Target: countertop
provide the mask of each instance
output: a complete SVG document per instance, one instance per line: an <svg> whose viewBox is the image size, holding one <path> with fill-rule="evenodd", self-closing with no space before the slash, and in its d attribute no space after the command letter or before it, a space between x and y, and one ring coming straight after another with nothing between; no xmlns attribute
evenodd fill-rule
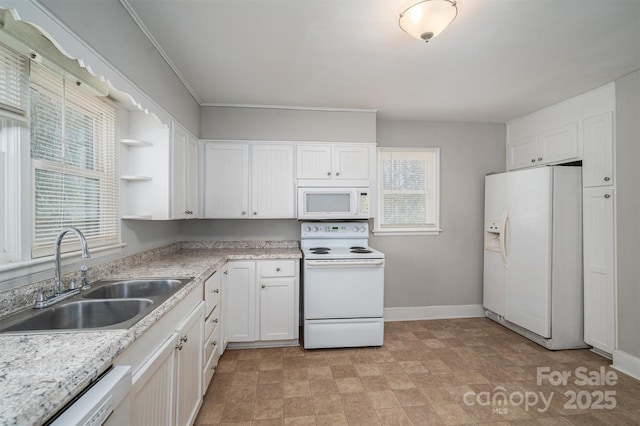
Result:
<svg viewBox="0 0 640 426"><path fill-rule="evenodd" d="M110 273L99 278L168 277L194 277L194 280L129 329L85 332L60 332L44 334L0 335L0 425L18 425L41 424L58 411L111 365L115 358L144 333L166 313L228 260L301 259L300 249L291 247L257 248L247 246L211 248L202 243L183 243L170 250L160 251L153 256L140 257L136 260L120 262L120 267L105 267Z"/></svg>

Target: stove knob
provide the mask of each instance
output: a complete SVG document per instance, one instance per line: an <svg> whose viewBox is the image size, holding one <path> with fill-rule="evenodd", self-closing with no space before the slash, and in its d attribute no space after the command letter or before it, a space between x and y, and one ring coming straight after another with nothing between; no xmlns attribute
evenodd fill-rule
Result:
<svg viewBox="0 0 640 426"><path fill-rule="evenodd" d="M319 230L320 229L316 226L313 227L313 232L318 232Z"/></svg>
<svg viewBox="0 0 640 426"><path fill-rule="evenodd" d="M311 227L310 226L306 226L305 231L305 232L309 232L311 231Z"/></svg>
<svg viewBox="0 0 640 426"><path fill-rule="evenodd" d="M366 230L364 226L363 225L360 229L360 232L365 232Z"/></svg>
<svg viewBox="0 0 640 426"><path fill-rule="evenodd" d="M354 225L353 232L358 232L358 228L359 227L355 226Z"/></svg>

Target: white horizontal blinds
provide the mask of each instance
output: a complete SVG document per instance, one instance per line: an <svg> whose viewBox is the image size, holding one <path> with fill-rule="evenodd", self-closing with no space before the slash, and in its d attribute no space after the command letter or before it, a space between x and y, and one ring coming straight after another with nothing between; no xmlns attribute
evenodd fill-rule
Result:
<svg viewBox="0 0 640 426"><path fill-rule="evenodd" d="M0 43L0 108L21 114L26 114L28 98L28 59Z"/></svg>
<svg viewBox="0 0 640 426"><path fill-rule="evenodd" d="M30 112L31 144L34 190L34 225L32 251L34 257L51 253L55 239L62 227L75 226L83 232L91 248L118 243L119 238L118 201L118 176L115 144L117 120L115 107L110 103L87 93L72 80L65 80L34 62L31 67L31 105ZM76 244L67 244L66 251L76 248Z"/></svg>
<svg viewBox="0 0 640 426"><path fill-rule="evenodd" d="M381 179L380 184L380 213L381 227L408 228L435 226L436 215L435 200L435 153L430 151L394 151L388 152L380 151L380 160Z"/></svg>

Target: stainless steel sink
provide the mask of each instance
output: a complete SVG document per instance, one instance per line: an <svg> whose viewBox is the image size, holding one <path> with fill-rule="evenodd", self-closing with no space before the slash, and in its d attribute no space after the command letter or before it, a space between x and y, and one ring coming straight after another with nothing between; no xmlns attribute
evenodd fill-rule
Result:
<svg viewBox="0 0 640 426"><path fill-rule="evenodd" d="M0 318L0 333L41 333L45 332L79 330L83 331L92 330L126 329L131 327L155 309L192 280L192 278L181 279L165 278L152 278L150 279L115 280L101 280L90 284L92 288L57 304L40 310L28 308L5 317Z"/></svg>
<svg viewBox="0 0 640 426"><path fill-rule="evenodd" d="M177 279L146 279L142 280L132 280L112 282L106 282L105 284L95 283L96 287L83 293L83 298L98 299L112 299L129 298L152 297L174 293L188 283L190 279L179 280Z"/></svg>
<svg viewBox="0 0 640 426"><path fill-rule="evenodd" d="M149 299L114 299L112 300L84 300L67 302L39 311L24 311L12 318L11 323L0 328L0 332L23 331L63 330L79 330L112 328L116 329L127 328L136 322L153 309L153 301Z"/></svg>

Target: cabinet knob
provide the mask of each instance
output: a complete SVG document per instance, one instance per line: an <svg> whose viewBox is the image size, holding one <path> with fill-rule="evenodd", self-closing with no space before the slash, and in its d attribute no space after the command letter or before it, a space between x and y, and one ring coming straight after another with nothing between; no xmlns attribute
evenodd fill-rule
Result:
<svg viewBox="0 0 640 426"><path fill-rule="evenodd" d="M604 181L608 182L609 180L610 182L610 177L604 177Z"/></svg>
<svg viewBox="0 0 640 426"><path fill-rule="evenodd" d="M340 174L340 172L336 172L336 176L339 176Z"/></svg>
<svg viewBox="0 0 640 426"><path fill-rule="evenodd" d="M242 215L246 215L246 211L242 211L241 214Z"/></svg>
<svg viewBox="0 0 640 426"><path fill-rule="evenodd" d="M228 271L224 271L223 273L224 275L228 275Z"/></svg>
<svg viewBox="0 0 640 426"><path fill-rule="evenodd" d="M535 157L534 159L531 159L531 163L535 163L536 159L535 161Z"/></svg>
<svg viewBox="0 0 640 426"><path fill-rule="evenodd" d="M538 161L542 161L543 159L544 158L540 157L539 156Z"/></svg>
<svg viewBox="0 0 640 426"><path fill-rule="evenodd" d="M331 172L327 172L327 176L331 176L332 173Z"/></svg>
<svg viewBox="0 0 640 426"><path fill-rule="evenodd" d="M215 341L211 342L212 347L213 346L216 346L217 345L217 341Z"/></svg>
<svg viewBox="0 0 640 426"><path fill-rule="evenodd" d="M212 318L212 323L214 323L214 324L219 322L220 321L216 318L214 318L213 320Z"/></svg>
<svg viewBox="0 0 640 426"><path fill-rule="evenodd" d="M181 350L183 349L183 347L182 343L179 343L176 347L176 349Z"/></svg>
<svg viewBox="0 0 640 426"><path fill-rule="evenodd" d="M253 215L257 215L257 212L255 211L254 210Z"/></svg>
<svg viewBox="0 0 640 426"><path fill-rule="evenodd" d="M215 371L216 366L215 368L215 366L211 366L210 369L213 371Z"/></svg>
<svg viewBox="0 0 640 426"><path fill-rule="evenodd" d="M280 266L279 268L278 266L276 269L276 272L280 272L281 270Z"/></svg>
<svg viewBox="0 0 640 426"><path fill-rule="evenodd" d="M606 199L610 198L610 194L605 194L604 197Z"/></svg>
<svg viewBox="0 0 640 426"><path fill-rule="evenodd" d="M186 335L180 338L180 342L185 342L185 344L188 340L188 338Z"/></svg>
<svg viewBox="0 0 640 426"><path fill-rule="evenodd" d="M220 290L219 289L215 289L214 288L213 293L217 293L216 294L220 292Z"/></svg>
<svg viewBox="0 0 640 426"><path fill-rule="evenodd" d="M265 289L263 288L266 288L266 286L267 285L263 284L262 283L261 288Z"/></svg>

